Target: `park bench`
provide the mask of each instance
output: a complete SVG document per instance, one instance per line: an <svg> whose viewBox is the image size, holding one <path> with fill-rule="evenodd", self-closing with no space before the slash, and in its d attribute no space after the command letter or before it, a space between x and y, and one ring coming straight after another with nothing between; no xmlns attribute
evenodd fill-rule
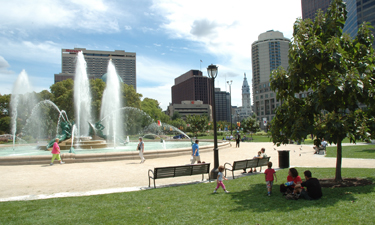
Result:
<svg viewBox="0 0 375 225"><path fill-rule="evenodd" d="M149 169L148 173L149 181L149 188L151 179L153 179L154 181L154 188L156 188L155 184L155 179L167 178L196 175L202 174L202 182L204 179L204 174L209 174L210 172L210 163L203 163L199 164L195 164L178 166L160 167L154 168L154 170L150 169Z"/></svg>
<svg viewBox="0 0 375 225"><path fill-rule="evenodd" d="M234 171L237 170L243 170L249 168L253 168L260 167L260 172L262 166L267 166L267 165L269 161L270 157L264 157L266 158L261 158L251 159L236 161L233 162L233 165L229 163L225 163L224 165L225 171L225 177L228 169L230 171L232 172L233 180L234 178ZM227 167L228 164L228 168Z"/></svg>

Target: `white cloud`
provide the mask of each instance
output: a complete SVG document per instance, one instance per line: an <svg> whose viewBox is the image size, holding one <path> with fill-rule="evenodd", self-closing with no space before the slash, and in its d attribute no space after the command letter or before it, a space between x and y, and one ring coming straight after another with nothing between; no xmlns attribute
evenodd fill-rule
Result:
<svg viewBox="0 0 375 225"><path fill-rule="evenodd" d="M37 62L52 63L56 64L61 62L61 45L50 41L37 42L25 41L19 41L11 39L5 38L0 38L0 42L2 43L0 46L0 51L9 58L12 58L28 62Z"/></svg>
<svg viewBox="0 0 375 225"><path fill-rule="evenodd" d="M10 67L10 66L8 62L3 58L5 57L0 56L0 81L1 79L0 86L0 94L7 94L11 93L12 89L12 85L16 79L16 76L14 72L7 69Z"/></svg>
<svg viewBox="0 0 375 225"><path fill-rule="evenodd" d="M251 88L251 44L258 39L259 34L263 33L269 30L276 30L282 32L286 38L291 38L293 29L293 25L296 19L301 16L301 4L300 0L288 1L288 5L283 1L276 0L264 1L258 1L236 0L230 2L223 0L212 0L200 1L196 0L186 1L174 1L154 0L152 8L154 12L165 18L164 22L161 26L168 34L170 38L185 40L197 43L200 47L200 54L216 55L217 61L212 63L219 65L219 74L216 84L220 89L230 91L226 84L226 80L233 80L232 91L232 101L233 105L241 106L242 102L241 97L241 90L243 79L243 73L246 72L248 82Z"/></svg>
<svg viewBox="0 0 375 225"><path fill-rule="evenodd" d="M32 32L36 29L55 28L68 28L76 30L83 30L101 32L118 32L120 28L118 24L117 18L126 16L126 12L119 13L116 7L107 1L97 0L56 0L52 1L48 0L36 0L30 1L14 0L12 1L2 1L0 11L0 21L3 21L1 28L9 31L9 33L14 32L15 29L26 30Z"/></svg>

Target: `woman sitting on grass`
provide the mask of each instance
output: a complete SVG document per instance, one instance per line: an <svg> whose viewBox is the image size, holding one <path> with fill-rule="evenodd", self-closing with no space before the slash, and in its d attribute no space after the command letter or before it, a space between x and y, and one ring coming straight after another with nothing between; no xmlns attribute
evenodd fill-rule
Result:
<svg viewBox="0 0 375 225"><path fill-rule="evenodd" d="M280 192L281 192L285 195L289 193L295 193L295 185L297 184L301 184L302 182L301 178L298 174L298 171L294 168L290 168L288 172L287 181L287 183L283 184L280 185Z"/></svg>

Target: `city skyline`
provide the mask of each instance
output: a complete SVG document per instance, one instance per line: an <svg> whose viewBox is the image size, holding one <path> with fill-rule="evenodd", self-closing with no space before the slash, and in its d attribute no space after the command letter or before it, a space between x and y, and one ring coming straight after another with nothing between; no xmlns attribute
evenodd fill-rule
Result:
<svg viewBox="0 0 375 225"><path fill-rule="evenodd" d="M10 1L0 0L2 6L0 10L1 29L0 36L0 94L9 94L19 73L25 69L36 92L47 89L54 83L54 74L61 72L61 48L73 49L74 47L106 51L123 50L137 53L137 92L146 97L158 100L163 111L171 101L170 91L176 77L192 69L200 70L207 76L206 67L212 63L219 67L219 73L214 86L224 91L230 91L225 82L232 79L232 106L242 106L241 89L244 73L252 77L251 45L261 33L271 30L282 32L286 38L292 38L294 20L301 17L301 0L295 0L285 3L281 1L258 1L254 2L242 1L234 1L228 6L226 1L148 1L135 1L131 0L120 3L116 1L76 1L50 1L46 0L28 1ZM253 83L249 78L249 87Z"/></svg>

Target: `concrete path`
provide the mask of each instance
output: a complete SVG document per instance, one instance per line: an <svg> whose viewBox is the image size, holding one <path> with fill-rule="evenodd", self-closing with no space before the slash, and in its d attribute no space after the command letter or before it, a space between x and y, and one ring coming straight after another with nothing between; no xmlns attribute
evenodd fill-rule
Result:
<svg viewBox="0 0 375 225"><path fill-rule="evenodd" d="M44 165L0 166L0 201L29 200L73 196L81 196L140 190L148 188L148 170L157 167L188 164L190 159L190 155L182 155L177 157L148 159L142 165L139 160L130 160L87 163L64 164L62 165L56 164L52 166ZM290 150L290 167L329 167L334 168L336 165L336 158L328 158L321 155L314 155L312 145L284 145L279 147L275 146L271 143L241 143L240 148L235 148L234 144L230 147L219 150L219 161L222 166L226 162L234 163L233 161L240 160L253 157L262 147L266 147L266 153L271 159L274 168L278 168L278 154L277 150ZM375 159L351 159L343 158L342 163L342 168L375 168ZM161 179L156 181L157 186L196 182L201 182L201 175ZM213 152L205 152L201 154L201 159L206 162L210 162L213 167ZM242 171L236 171L235 175L240 176Z"/></svg>

